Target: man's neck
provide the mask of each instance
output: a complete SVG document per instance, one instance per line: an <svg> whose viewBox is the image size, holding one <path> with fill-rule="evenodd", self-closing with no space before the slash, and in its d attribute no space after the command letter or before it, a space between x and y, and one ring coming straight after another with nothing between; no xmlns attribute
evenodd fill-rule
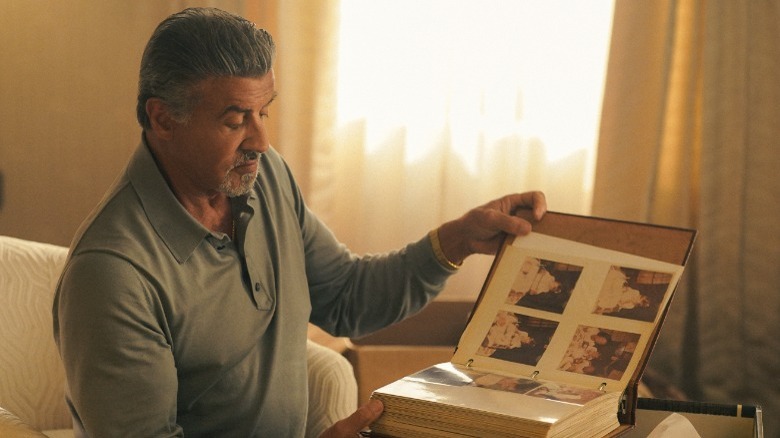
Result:
<svg viewBox="0 0 780 438"><path fill-rule="evenodd" d="M209 230L216 232L222 232L232 237L233 223L233 218L230 199L225 195L220 193L213 196L181 196L177 195L177 198L186 210L200 223Z"/></svg>
<svg viewBox="0 0 780 438"><path fill-rule="evenodd" d="M171 173L176 171L166 164L164 159L160 156L154 140L145 136L144 139L157 166L169 187L178 201L193 218L209 230L216 232L221 232L231 235L233 226L233 222L230 198L225 194L216 190L207 192L189 187L183 187L176 179L171 177Z"/></svg>

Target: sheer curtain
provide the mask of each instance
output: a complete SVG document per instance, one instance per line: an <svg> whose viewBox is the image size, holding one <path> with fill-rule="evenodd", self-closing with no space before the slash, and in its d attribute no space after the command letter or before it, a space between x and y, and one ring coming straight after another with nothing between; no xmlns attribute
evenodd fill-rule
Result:
<svg viewBox="0 0 780 438"><path fill-rule="evenodd" d="M697 400L733 403L758 403L765 407L766 436L780 436L780 422L776 414L780 409L780 337L776 336L780 328L780 236L777 219L780 215L780 156L778 152L780 105L780 5L770 1L733 2L727 0L665 1L641 2L618 0L615 7L614 28L605 94L594 191L593 214L695 228L700 232L684 281L672 306L650 365Z"/></svg>
<svg viewBox="0 0 780 438"><path fill-rule="evenodd" d="M332 115L315 130L316 144L311 152L309 204L346 244L358 252L387 251L423 236L430 228L504 193L541 189L547 193L551 209L586 214L590 206L593 160L612 14L612 2L450 1L370 1L342 0L338 8L338 39L329 48L337 73L332 94L320 94L319 113ZM471 258L448 292L476 296L490 261L488 257Z"/></svg>

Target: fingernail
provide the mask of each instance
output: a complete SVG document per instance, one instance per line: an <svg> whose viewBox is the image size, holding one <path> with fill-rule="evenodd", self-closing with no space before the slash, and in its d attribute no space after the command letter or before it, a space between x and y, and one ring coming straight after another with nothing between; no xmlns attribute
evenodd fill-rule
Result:
<svg viewBox="0 0 780 438"><path fill-rule="evenodd" d="M372 399L371 401L370 399L368 406L371 411L376 414L380 414L383 410L383 406L382 402L376 399Z"/></svg>

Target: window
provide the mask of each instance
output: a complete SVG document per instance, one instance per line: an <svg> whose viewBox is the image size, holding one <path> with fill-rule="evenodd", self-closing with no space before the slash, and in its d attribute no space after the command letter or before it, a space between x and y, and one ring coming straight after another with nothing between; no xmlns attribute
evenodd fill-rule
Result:
<svg viewBox="0 0 780 438"><path fill-rule="evenodd" d="M334 144L334 174L328 191L344 198L329 207L338 211L351 211L362 220L357 225L334 214L327 222L357 251L373 251L408 242L439 222L456 217L468 209L504 193L537 189L546 191L551 209L576 213L589 213L595 151L612 18L613 1L575 1L341 0L340 13L337 108L338 130Z"/></svg>
<svg viewBox="0 0 780 438"><path fill-rule="evenodd" d="M582 183L589 188L600 113L613 6L611 1L580 2L572 1L375 1L342 0L341 7L338 120L342 123L363 119L369 124L364 149L369 156L388 144L388 140L399 127L405 128L403 153L406 163L415 163L440 145L443 137L449 139L448 152L461 157L467 171L475 174L492 167L486 160L504 161L509 153L515 159L524 159L522 151L542 153L545 166L576 156L587 161ZM508 145L515 146L515 153L495 150ZM570 209L584 212L586 205Z"/></svg>

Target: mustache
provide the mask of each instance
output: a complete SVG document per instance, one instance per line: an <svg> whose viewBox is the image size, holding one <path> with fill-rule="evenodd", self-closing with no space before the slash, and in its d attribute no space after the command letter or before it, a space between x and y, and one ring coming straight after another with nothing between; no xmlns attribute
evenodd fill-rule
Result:
<svg viewBox="0 0 780 438"><path fill-rule="evenodd" d="M263 155L259 152L255 151L242 151L240 156L238 160L236 161L235 166L246 164L248 162L260 159Z"/></svg>

